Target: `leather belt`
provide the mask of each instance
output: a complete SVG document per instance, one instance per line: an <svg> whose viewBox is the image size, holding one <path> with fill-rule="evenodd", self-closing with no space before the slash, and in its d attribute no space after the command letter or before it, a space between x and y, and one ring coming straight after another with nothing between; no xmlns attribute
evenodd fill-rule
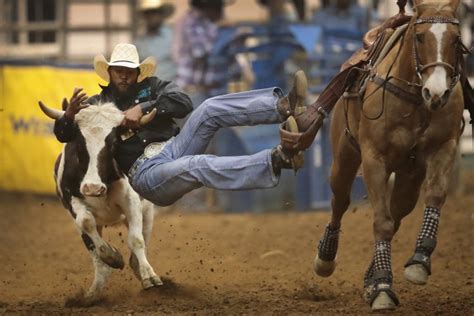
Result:
<svg viewBox="0 0 474 316"><path fill-rule="evenodd" d="M149 144L145 149L143 154L134 162L132 166L128 172L128 176L131 181L134 178L135 174L142 164L149 159L161 153L164 147L171 139L165 142L154 142Z"/></svg>

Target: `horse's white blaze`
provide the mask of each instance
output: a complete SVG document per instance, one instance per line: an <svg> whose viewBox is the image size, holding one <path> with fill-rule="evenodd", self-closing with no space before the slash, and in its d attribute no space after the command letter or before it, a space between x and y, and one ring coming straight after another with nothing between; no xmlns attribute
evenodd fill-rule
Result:
<svg viewBox="0 0 474 316"><path fill-rule="evenodd" d="M441 66L435 66L432 74L428 78L425 83L424 87L428 89L432 95L436 95L441 96L448 89L447 74L445 67ZM443 34L447 31L447 24L443 23L436 23L431 26L430 31L434 34L437 44L437 55L436 62L442 62L442 54L441 54Z"/></svg>

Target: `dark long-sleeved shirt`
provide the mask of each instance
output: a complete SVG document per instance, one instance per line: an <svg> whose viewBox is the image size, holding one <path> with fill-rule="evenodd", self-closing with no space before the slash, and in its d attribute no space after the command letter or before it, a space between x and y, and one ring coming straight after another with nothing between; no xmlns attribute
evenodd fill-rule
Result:
<svg viewBox="0 0 474 316"><path fill-rule="evenodd" d="M179 133L179 128L176 124L173 118L183 118L192 111L192 103L189 97L174 83L167 81L163 81L155 77L150 77L137 84L136 93L127 98L121 98L116 95L110 86L102 87L102 93L92 96L83 103L98 105L109 102L113 102L120 110L124 111L138 104L142 107L142 111L146 113L150 112L153 108L157 108L157 113L154 119L146 125L135 131L134 135L129 138L124 140L118 137L118 142L115 154L115 158L120 168L123 172L127 173L135 161L143 152L146 146L153 142L161 142L169 139ZM72 121L63 116L55 121L54 132L57 138L61 142L69 142L75 139L78 131L77 125Z"/></svg>

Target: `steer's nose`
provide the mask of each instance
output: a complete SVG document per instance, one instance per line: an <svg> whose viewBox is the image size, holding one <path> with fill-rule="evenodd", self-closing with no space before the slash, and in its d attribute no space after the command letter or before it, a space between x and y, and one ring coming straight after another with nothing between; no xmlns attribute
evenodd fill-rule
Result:
<svg viewBox="0 0 474 316"><path fill-rule="evenodd" d="M107 191L107 189L105 185L101 183L85 183L82 187L81 192L83 195L88 196L99 197L105 195Z"/></svg>

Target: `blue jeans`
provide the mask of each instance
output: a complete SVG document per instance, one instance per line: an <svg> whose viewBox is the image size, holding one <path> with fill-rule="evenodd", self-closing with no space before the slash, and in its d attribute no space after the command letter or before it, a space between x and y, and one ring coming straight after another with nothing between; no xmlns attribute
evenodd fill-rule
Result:
<svg viewBox="0 0 474 316"><path fill-rule="evenodd" d="M281 92L279 88L264 89L224 95L211 98L203 102L190 116L179 135L166 144L161 152L142 163L137 170L131 182L133 187L140 195L158 205L163 206L171 205L187 193L202 186L224 190L240 190L275 187L278 183L279 177L274 174L271 162L271 153L270 149L251 155L228 157L222 157L203 154L216 131L220 128L226 127L265 124L274 124L282 121L276 107Z"/></svg>

